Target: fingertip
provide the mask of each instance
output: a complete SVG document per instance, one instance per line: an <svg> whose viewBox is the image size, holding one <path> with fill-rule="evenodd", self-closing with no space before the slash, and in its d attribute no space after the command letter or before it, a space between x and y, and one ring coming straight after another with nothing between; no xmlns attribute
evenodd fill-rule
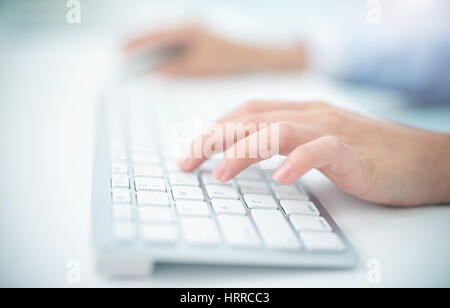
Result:
<svg viewBox="0 0 450 308"><path fill-rule="evenodd" d="M193 170L192 165L192 161L188 158L183 158L179 160L178 159L178 163L177 161L179 167L182 171L189 172Z"/></svg>
<svg viewBox="0 0 450 308"><path fill-rule="evenodd" d="M286 160L278 169L273 176L273 180L274 180L280 183L286 182L288 180L292 170L292 167L290 163Z"/></svg>
<svg viewBox="0 0 450 308"><path fill-rule="evenodd" d="M217 180L218 180L222 182L226 182L226 164L224 160L222 160L216 167L213 172L213 173Z"/></svg>

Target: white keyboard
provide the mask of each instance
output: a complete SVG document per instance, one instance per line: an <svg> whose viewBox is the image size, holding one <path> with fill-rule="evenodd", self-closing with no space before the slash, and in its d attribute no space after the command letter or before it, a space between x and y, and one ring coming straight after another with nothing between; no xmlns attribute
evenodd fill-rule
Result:
<svg viewBox="0 0 450 308"><path fill-rule="evenodd" d="M348 242L331 218L310 191L300 182L290 186L284 186L271 181L274 170L264 170L254 166L244 171L228 183L221 183L212 174L212 170L217 163L217 159L210 160L193 173L182 173L153 128L148 134L137 131L138 138L134 137L135 125L123 120L126 113L120 113L120 125L114 125L111 133L111 124L105 120L107 112L103 111L96 160L96 170L94 174L94 229L100 269L115 275L146 274L150 264L157 262L273 266L318 267L349 267L354 265L356 258Z"/></svg>

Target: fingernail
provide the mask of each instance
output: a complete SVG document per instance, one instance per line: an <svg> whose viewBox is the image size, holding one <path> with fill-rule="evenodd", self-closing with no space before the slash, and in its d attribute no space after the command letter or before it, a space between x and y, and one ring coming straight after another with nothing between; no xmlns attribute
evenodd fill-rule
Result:
<svg viewBox="0 0 450 308"><path fill-rule="evenodd" d="M226 169L225 161L223 159L215 169L214 172L214 176L215 174L216 178L220 180L224 176Z"/></svg>
<svg viewBox="0 0 450 308"><path fill-rule="evenodd" d="M284 162L276 172L273 177L274 180L278 182L279 182L287 178L289 175L291 171L291 167L290 163L286 161L287 162Z"/></svg>
<svg viewBox="0 0 450 308"><path fill-rule="evenodd" d="M178 160L178 165L182 168L184 169L187 168L190 161L190 159L185 157L186 158L182 158Z"/></svg>

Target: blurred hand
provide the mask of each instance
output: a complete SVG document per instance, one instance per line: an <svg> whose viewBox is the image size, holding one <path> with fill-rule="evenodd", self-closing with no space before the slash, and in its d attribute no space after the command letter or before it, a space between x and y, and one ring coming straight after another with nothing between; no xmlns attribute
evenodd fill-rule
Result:
<svg viewBox="0 0 450 308"><path fill-rule="evenodd" d="M283 50L279 49L261 48L246 46L231 42L216 36L198 27L192 26L183 26L181 27L148 34L134 39L128 42L125 46L125 50L129 52L142 47L169 48L173 46L178 47L182 47L183 52L175 59L163 64L157 71L162 74L178 76L203 75L213 75L237 73L256 70L277 70L298 69L303 67L305 63L305 51L301 48L296 48Z"/></svg>
<svg viewBox="0 0 450 308"><path fill-rule="evenodd" d="M212 134L202 136L192 144L191 156L196 146L211 146L211 140L215 140L214 147L226 149L225 158L214 170L215 176L221 181L228 181L246 168L262 159L259 155L255 158L248 158L255 145L252 138L263 136L268 139L278 126L280 154L288 156L274 175L274 180L284 184L291 184L310 170L316 168L343 190L362 199L387 205L406 206L450 202L450 135L429 132L377 120L322 103L251 102L240 107L217 122L224 129L227 123L270 123L267 128L240 135L233 134L229 135L232 140ZM178 163L183 171L192 171L208 158L204 156L200 158L184 158ZM245 158L236 158L236 149L244 149L246 153Z"/></svg>

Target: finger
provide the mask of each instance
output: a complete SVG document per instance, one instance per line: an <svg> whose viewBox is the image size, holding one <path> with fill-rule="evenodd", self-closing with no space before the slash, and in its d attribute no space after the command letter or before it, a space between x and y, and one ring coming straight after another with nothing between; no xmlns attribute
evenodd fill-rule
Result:
<svg viewBox="0 0 450 308"><path fill-rule="evenodd" d="M286 155L299 145L309 142L320 137L319 133L299 124L295 124L284 122L280 123L275 123L264 129L258 131L237 142L225 152L224 160L218 165L214 171L215 176L221 181L227 182L245 169L251 165L279 154Z"/></svg>
<svg viewBox="0 0 450 308"><path fill-rule="evenodd" d="M185 158L180 161L180 168L187 172L193 171L214 154L227 150L237 142L253 133L258 132L261 128L265 128L274 123L281 122L304 123L311 123L305 113L294 111L279 110L274 112L269 112L253 113L241 115L232 122L220 121L214 124L212 128L205 134L195 140L191 145L190 152ZM199 155L200 152L193 149L202 149L202 156ZM213 143L215 147L214 151L210 150Z"/></svg>
<svg viewBox="0 0 450 308"><path fill-rule="evenodd" d="M232 121L236 118L240 117L244 114L259 113L284 110L285 111L300 111L304 112L310 110L315 110L327 108L333 108L329 105L321 102L297 102L297 103L282 101L250 101L240 106L217 121L222 122Z"/></svg>
<svg viewBox="0 0 450 308"><path fill-rule="evenodd" d="M156 45L165 46L176 45L188 42L190 40L192 31L190 27L182 27L178 28L160 31L154 32L137 37L125 43L124 47L123 45L124 50L129 52L141 47L145 46L149 46Z"/></svg>
<svg viewBox="0 0 450 308"><path fill-rule="evenodd" d="M178 59L170 61L160 66L155 70L157 74L165 75L170 76L181 76L192 75L196 74L198 68L195 63L190 60L187 55L185 57Z"/></svg>
<svg viewBox="0 0 450 308"><path fill-rule="evenodd" d="M333 136L324 136L302 145L298 146L286 159L275 173L273 179L282 184L291 184L312 169L318 169L344 190L349 191L353 190L360 185L361 180L363 177L363 166L361 157L356 154L352 149L337 138Z"/></svg>
<svg viewBox="0 0 450 308"><path fill-rule="evenodd" d="M193 171L205 161L216 153L220 153L232 146L238 141L258 131L262 127L267 127L267 125L262 124L258 125L257 122L251 122L247 119L241 118L242 122L230 123L216 123L212 125L208 131L193 141L188 152L183 159L179 161L180 168L187 172Z"/></svg>

